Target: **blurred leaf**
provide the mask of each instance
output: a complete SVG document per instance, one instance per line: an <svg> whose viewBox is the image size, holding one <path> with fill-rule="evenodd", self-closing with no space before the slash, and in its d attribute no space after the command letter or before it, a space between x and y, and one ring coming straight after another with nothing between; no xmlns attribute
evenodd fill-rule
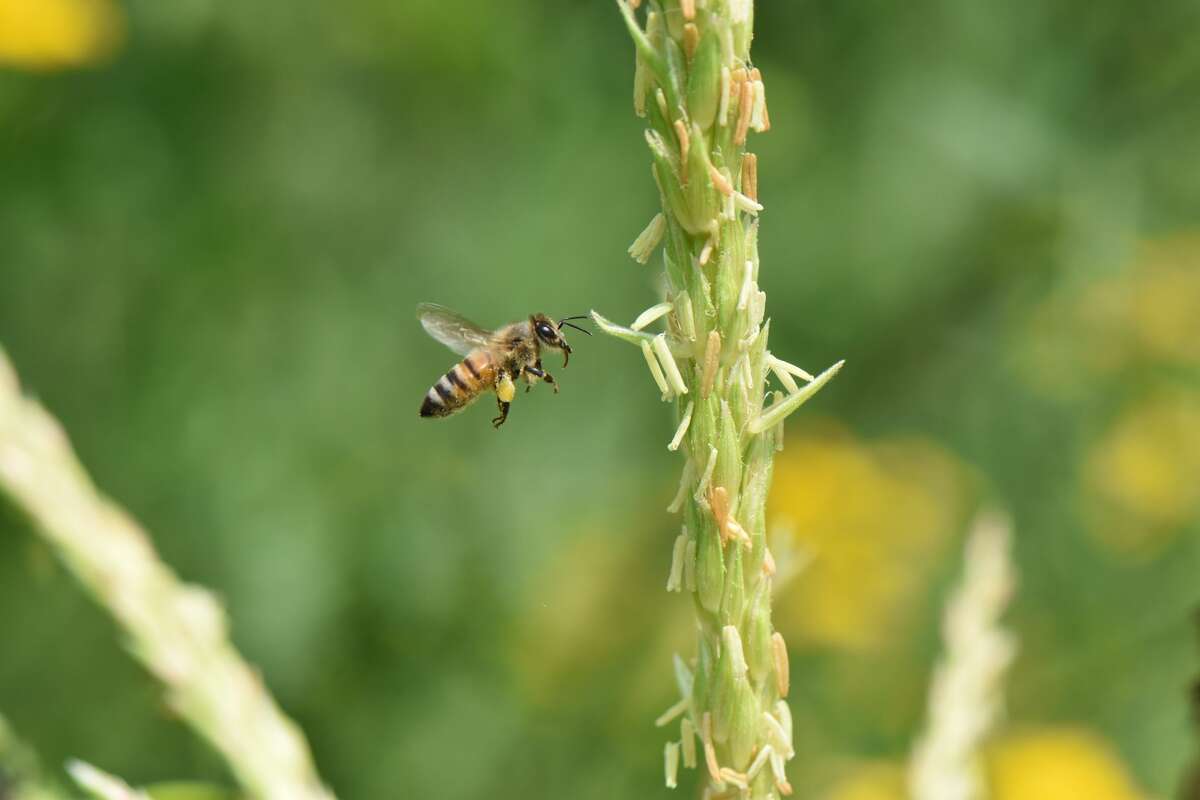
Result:
<svg viewBox="0 0 1200 800"><path fill-rule="evenodd" d="M171 782L150 785L143 789L154 800L242 800L243 796L225 788L209 784L189 782Z"/></svg>

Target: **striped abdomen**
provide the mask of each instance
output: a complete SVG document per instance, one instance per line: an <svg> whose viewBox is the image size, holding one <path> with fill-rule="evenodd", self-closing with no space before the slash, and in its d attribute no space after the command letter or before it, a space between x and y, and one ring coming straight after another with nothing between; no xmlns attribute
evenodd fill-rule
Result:
<svg viewBox="0 0 1200 800"><path fill-rule="evenodd" d="M420 417L437 417L450 415L466 407L483 392L491 387L495 381L496 371L495 364L490 353L485 350L479 350L469 355L440 378L427 393L420 408Z"/></svg>

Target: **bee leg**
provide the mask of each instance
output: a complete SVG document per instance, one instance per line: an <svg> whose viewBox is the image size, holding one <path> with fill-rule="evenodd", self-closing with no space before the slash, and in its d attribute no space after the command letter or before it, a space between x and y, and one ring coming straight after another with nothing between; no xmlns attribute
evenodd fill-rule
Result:
<svg viewBox="0 0 1200 800"><path fill-rule="evenodd" d="M504 371L497 382L495 388L500 415L492 420L493 426L498 429L507 419L510 404L515 394L515 379L519 379L520 374L515 371L511 373Z"/></svg>
<svg viewBox="0 0 1200 800"><path fill-rule="evenodd" d="M497 429L506 421L509 411L510 403L497 398L498 407L500 412L500 415L492 419L493 427Z"/></svg>
<svg viewBox="0 0 1200 800"><path fill-rule="evenodd" d="M525 368L527 375L531 374L543 380L552 386L555 393L559 393L559 387L552 375L544 370L539 359L534 366L529 366Z"/></svg>

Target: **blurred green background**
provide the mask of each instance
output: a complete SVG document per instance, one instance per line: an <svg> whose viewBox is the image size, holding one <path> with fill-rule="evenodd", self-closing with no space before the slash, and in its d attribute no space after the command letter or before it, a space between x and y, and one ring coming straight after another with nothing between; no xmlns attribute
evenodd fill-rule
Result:
<svg viewBox="0 0 1200 800"><path fill-rule="evenodd" d="M636 352L611 339L581 336L557 397L543 387L516 400L508 425L493 432L488 401L449 421L418 420L419 399L454 357L422 333L412 314L417 301L442 302L489 326L541 311L560 316L595 309L626 322L655 299L654 271L623 253L658 205L631 100L632 50L612 3L133 0L0 0L0 338L28 386L64 424L96 482L146 524L163 555L185 579L211 586L227 603L236 642L309 736L321 772L342 798L662 797L662 733L651 722L674 699L669 656L693 646L686 600L662 592L677 521L662 510L675 489L680 460L664 448L673 426ZM790 642L799 797L889 798L922 718L942 602L958 572L965 524L982 503L1012 511L1022 585L1008 622L1021 641L994 766L1001 782L1058 771L1081 799L1169 796L1194 750L1185 693L1199 661L1189 616L1200 599L1200 13L1188 0L861 3L759 2L755 54L767 82L773 130L758 138L763 270L775 352L814 371L846 357L845 370L791 424L771 504L772 526L813 561L779 593L778 623ZM158 688L123 652L114 629L11 507L0 505L0 709L52 768L77 755L139 784L180 777L229 782L221 762L163 709ZM1002 800L1040 800L1029 788L1001 790Z"/></svg>

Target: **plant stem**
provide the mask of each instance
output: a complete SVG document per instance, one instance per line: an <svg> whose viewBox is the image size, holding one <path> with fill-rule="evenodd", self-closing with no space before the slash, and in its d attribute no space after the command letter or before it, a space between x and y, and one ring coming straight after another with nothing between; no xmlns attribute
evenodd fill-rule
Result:
<svg viewBox="0 0 1200 800"><path fill-rule="evenodd" d="M268 800L331 800L332 795L322 786L300 729L281 712L257 673L241 658L228 639L224 613L209 591L183 583L158 557L145 531L122 509L97 491L73 452L61 425L39 405L21 395L16 375L0 349L0 488L23 510L90 594L110 613L126 635L128 648L167 688L167 703L225 758L238 780L252 797Z"/></svg>
<svg viewBox="0 0 1200 800"><path fill-rule="evenodd" d="M640 3L617 2L635 43L634 109L648 124L646 135L663 210L629 248L632 256L644 264L661 241L669 310L663 335L639 330L661 315L661 304L650 309L629 329L592 314L603 331L640 347L664 399L674 400L679 425L668 447L684 452L685 465L679 493L669 510L683 510L683 529L676 541L667 590L691 593L700 635L695 656L675 665L682 700L658 720L663 726L680 717L680 741L666 748L667 786L674 786L677 763L703 769L706 796L769 798L791 793L784 766L793 756L786 645L771 623L773 562L765 536L765 507L775 452L782 447L782 422L837 372L840 362L816 378L769 355L764 293L758 289L758 159L746 150L747 133L770 128L762 75L749 62L753 15L752 0L651 0L642 26L635 13ZM764 411L768 373L774 369L786 390ZM792 375L811 380L797 387Z"/></svg>
<svg viewBox="0 0 1200 800"><path fill-rule="evenodd" d="M1015 588L1016 573L1010 557L1011 522L1000 512L984 512L974 522L964 551L964 577L946 605L942 627L946 648L931 681L926 728L918 740L909 763L909 788L912 797L963 800L976 800L987 796L981 768L980 749L1003 710L1003 676L1016 654L1017 639L998 624Z"/></svg>
<svg viewBox="0 0 1200 800"><path fill-rule="evenodd" d="M45 780L36 755L29 747L19 740L3 716L0 714L0 798L7 800L63 800L66 796L62 791Z"/></svg>

